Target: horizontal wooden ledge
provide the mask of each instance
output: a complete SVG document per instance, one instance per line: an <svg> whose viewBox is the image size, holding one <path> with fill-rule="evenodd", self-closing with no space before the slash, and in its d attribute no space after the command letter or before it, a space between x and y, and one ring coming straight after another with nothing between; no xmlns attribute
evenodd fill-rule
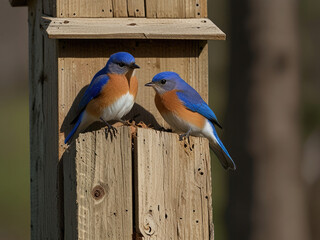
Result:
<svg viewBox="0 0 320 240"><path fill-rule="evenodd" d="M226 40L226 35L210 20L205 18L183 19L162 19L140 18L55 18L43 16L41 22L41 26L48 38L53 39L174 39L197 40Z"/></svg>

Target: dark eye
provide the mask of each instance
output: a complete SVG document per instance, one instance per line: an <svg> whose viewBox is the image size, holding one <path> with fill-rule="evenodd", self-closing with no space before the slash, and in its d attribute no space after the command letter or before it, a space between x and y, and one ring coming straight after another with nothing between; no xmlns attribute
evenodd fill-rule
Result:
<svg viewBox="0 0 320 240"><path fill-rule="evenodd" d="M118 63L119 66L122 67L126 64L123 63L122 62Z"/></svg>
<svg viewBox="0 0 320 240"><path fill-rule="evenodd" d="M163 78L160 82L162 83L160 84L165 84L166 82L165 78L164 80Z"/></svg>

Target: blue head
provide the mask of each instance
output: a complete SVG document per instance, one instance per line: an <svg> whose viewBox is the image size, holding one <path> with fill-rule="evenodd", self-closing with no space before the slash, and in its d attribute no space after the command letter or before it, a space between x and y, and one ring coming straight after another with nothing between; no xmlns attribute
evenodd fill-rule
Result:
<svg viewBox="0 0 320 240"><path fill-rule="evenodd" d="M177 73L168 71L166 72L162 72L157 74L153 77L152 81L144 85L146 86L150 86L154 88L156 92L157 92L160 94L176 89L180 89L181 86L187 83L185 83L185 82Z"/></svg>
<svg viewBox="0 0 320 240"><path fill-rule="evenodd" d="M135 58L130 54L126 52L119 52L110 56L110 57L106 65L107 73L116 74L126 74L131 71L132 71L137 68L141 68L135 63Z"/></svg>

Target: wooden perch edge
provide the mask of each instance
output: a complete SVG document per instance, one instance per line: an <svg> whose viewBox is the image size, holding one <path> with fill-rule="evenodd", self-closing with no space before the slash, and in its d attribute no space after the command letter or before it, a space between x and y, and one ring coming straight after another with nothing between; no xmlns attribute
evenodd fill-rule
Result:
<svg viewBox="0 0 320 240"><path fill-rule="evenodd" d="M9 0L10 3L12 7L14 7L27 6L27 0Z"/></svg>
<svg viewBox="0 0 320 240"><path fill-rule="evenodd" d="M80 134L63 156L64 181L65 237L69 239L84 232L92 237L92 239L97 239L96 233L114 239L118 236L124 236L124 239L130 239L133 234L149 239L165 239L169 236L174 236L175 239L209 239L212 223L210 154L207 139L190 137L190 145L185 141L179 141L177 134L148 129L123 126L118 129L118 134L113 140L105 138L104 129Z"/></svg>
<svg viewBox="0 0 320 240"><path fill-rule="evenodd" d="M173 39L196 40L225 40L226 36L211 20L204 18L182 19L163 19L141 18L55 18L43 16L41 20L41 26L48 38L57 39Z"/></svg>

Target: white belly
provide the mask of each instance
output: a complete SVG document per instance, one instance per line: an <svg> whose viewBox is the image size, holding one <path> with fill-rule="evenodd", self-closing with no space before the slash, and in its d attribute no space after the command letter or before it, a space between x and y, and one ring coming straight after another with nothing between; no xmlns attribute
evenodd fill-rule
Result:
<svg viewBox="0 0 320 240"><path fill-rule="evenodd" d="M202 129L182 119L175 114L173 113L167 113L162 115L163 117L166 121L173 129L174 130L179 133L186 133L190 128L190 135L198 137L204 137L215 143L218 141L214 135L212 127L208 120L206 118L204 127Z"/></svg>
<svg viewBox="0 0 320 240"><path fill-rule="evenodd" d="M194 125L182 119L175 114L173 113L167 113L162 115L165 120L176 132L181 133L185 133L189 131L190 128L191 130L190 134L194 136L202 136L201 133L202 129L201 129Z"/></svg>
<svg viewBox="0 0 320 240"><path fill-rule="evenodd" d="M133 95L128 92L128 93L119 98L118 100L111 105L107 107L104 109L101 117L106 121L115 120L119 120L131 110L134 104L134 99Z"/></svg>

